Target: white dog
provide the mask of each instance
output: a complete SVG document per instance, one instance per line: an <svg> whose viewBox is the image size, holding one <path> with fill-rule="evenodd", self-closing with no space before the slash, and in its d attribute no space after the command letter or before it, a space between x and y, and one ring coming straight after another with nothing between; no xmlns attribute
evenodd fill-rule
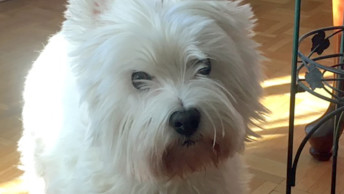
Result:
<svg viewBox="0 0 344 194"><path fill-rule="evenodd" d="M243 149L245 137L251 132L248 127L253 120L260 119L263 108L258 100L261 95L261 82L260 54L257 50L258 44L252 40L253 15L249 5L244 5L239 1L153 0L70 0L62 30L52 38L35 63L27 78L24 94L23 124L24 128L23 136L19 143L25 177L32 193L67 194L94 194L98 193L119 194L216 194L239 194L247 192L248 177L240 153Z"/></svg>

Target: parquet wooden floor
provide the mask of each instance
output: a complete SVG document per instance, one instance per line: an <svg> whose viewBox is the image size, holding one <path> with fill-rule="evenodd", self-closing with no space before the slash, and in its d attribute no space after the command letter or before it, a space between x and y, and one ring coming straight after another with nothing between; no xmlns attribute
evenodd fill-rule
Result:
<svg viewBox="0 0 344 194"><path fill-rule="evenodd" d="M0 3L0 193L25 193L18 178L22 172L16 168L18 161L19 155L16 151L16 143L22 131L20 117L22 103L21 96L25 75L49 36L59 30L63 17L62 13L64 9L65 0L9 0ZM247 144L245 156L253 176L250 186L252 194L278 194L285 193L287 136L288 118L290 73L294 4L294 0L245 0L251 3L259 21L256 27L256 40L262 44L261 49L269 60L264 62L266 78L263 84L265 91L265 95L262 102L271 110L271 114L267 116L267 122L263 124L264 130L256 130L263 138ZM297 178L297 185L292 192L296 194L320 194L329 193L331 162L318 162L312 159L306 150L310 147L306 147L299 164ZM302 33L321 27L332 25L331 6L331 0L303 0L301 29ZM298 94L296 112L295 143L298 144L304 136L304 125L319 117L327 107L326 103L307 94ZM344 151L340 148L337 190L337 194L344 194ZM340 144L343 149L344 141L342 137Z"/></svg>

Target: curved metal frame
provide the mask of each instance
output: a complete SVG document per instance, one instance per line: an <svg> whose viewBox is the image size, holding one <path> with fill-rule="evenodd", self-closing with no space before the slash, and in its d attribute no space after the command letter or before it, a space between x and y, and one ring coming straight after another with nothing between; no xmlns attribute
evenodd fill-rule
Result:
<svg viewBox="0 0 344 194"><path fill-rule="evenodd" d="M337 163L338 145L340 134L340 122L342 119L344 111L344 91L337 86L344 80L344 65L343 61L344 55L343 51L344 43L344 26L336 26L314 30L306 34L299 38L300 18L301 0L295 0L294 36L293 41L293 51L291 75L290 101L288 145L287 174L286 193L291 194L291 188L295 185L297 165L302 152L307 142L319 128L323 124L331 118L335 118L333 146L332 167L331 193L335 194L336 186L336 175ZM295 102L295 97L297 92L307 92L319 98L337 104L336 109L323 117L311 130L304 138L300 144L294 157L293 158L294 132ZM321 30L321 33L332 31L327 37L324 37L324 41L329 41L334 36L340 33L342 34L340 53L327 55L324 56L312 57L317 50L325 42L318 43L314 48L314 41L313 44L313 49L308 56L304 55L299 49L299 45L305 40L311 36L318 34ZM321 60L328 59L331 58L339 58L340 63L330 66L321 65ZM315 91L315 88L323 88L330 97L328 97ZM337 76L333 78L325 78L324 76L327 71ZM302 70L306 70L306 78L300 77ZM307 73L310 74L314 71L312 78L307 79ZM334 83L338 81L338 85Z"/></svg>

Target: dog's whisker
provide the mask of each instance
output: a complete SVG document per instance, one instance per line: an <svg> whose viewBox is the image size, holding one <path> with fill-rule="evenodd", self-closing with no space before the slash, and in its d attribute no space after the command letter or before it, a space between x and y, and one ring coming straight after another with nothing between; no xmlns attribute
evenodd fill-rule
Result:
<svg viewBox="0 0 344 194"><path fill-rule="evenodd" d="M221 129L222 139L225 135L225 128L223 123L222 118L218 110L213 106L212 107L212 108L215 113L217 117L218 118L219 118Z"/></svg>
<svg viewBox="0 0 344 194"><path fill-rule="evenodd" d="M231 93L222 85L216 81L215 80L215 85L227 94L227 95L235 104L237 101Z"/></svg>
<svg viewBox="0 0 344 194"><path fill-rule="evenodd" d="M216 140L216 128L213 120L209 113L206 111L204 111L204 113L208 119L211 124L213 131L213 148L215 146Z"/></svg>

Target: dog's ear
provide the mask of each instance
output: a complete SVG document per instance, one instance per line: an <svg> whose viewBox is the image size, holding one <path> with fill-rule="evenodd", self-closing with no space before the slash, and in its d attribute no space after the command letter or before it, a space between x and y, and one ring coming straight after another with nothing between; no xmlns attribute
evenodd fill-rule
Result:
<svg viewBox="0 0 344 194"><path fill-rule="evenodd" d="M86 32L89 29L93 28L99 21L101 17L106 11L110 9L109 6L111 6L111 2L116 0L69 0L68 2L67 9L65 15L66 20L63 25L63 31L71 31L74 33L65 33L70 34L76 35L75 37L79 36Z"/></svg>
<svg viewBox="0 0 344 194"><path fill-rule="evenodd" d="M250 5L242 3L242 0L236 0L238 1L230 0L232 1L226 0L216 0L210 1L204 0L206 1L186 1L185 3L190 5L184 7L193 11L197 14L210 18L216 21L221 28L226 32L232 35L243 35L247 36L247 31L249 34L253 34L252 29L256 20L253 13ZM242 32L245 31L245 34L241 34L240 31Z"/></svg>
<svg viewBox="0 0 344 194"><path fill-rule="evenodd" d="M99 16L100 15L105 12L108 8L110 1L115 1L113 0L69 0L68 3L66 14L66 19L68 20L89 21L96 21Z"/></svg>

